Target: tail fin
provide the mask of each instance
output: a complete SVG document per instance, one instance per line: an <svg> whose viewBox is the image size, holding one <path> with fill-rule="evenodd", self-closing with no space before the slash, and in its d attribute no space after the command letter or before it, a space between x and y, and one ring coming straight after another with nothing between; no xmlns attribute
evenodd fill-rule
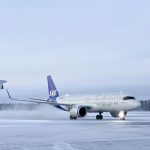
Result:
<svg viewBox="0 0 150 150"><path fill-rule="evenodd" d="M51 76L47 76L48 88L49 96L49 100L56 101L56 98L59 97L59 94L55 86L55 84L54 84L52 79Z"/></svg>

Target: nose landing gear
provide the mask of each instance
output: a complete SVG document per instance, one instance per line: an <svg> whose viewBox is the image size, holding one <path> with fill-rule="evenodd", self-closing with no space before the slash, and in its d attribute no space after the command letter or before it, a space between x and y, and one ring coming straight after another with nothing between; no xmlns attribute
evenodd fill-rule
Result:
<svg viewBox="0 0 150 150"><path fill-rule="evenodd" d="M125 120L125 117L121 118L119 119L121 120Z"/></svg>
<svg viewBox="0 0 150 150"><path fill-rule="evenodd" d="M119 111L119 116L120 120L125 120L126 113L122 111L120 113Z"/></svg>

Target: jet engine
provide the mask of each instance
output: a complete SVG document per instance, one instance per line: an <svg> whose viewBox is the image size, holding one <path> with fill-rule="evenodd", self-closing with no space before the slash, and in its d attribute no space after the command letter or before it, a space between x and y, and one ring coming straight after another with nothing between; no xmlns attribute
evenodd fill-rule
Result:
<svg viewBox="0 0 150 150"><path fill-rule="evenodd" d="M85 107L75 106L76 107L72 107L70 110L70 119L74 119L81 118L85 117L87 113L87 109Z"/></svg>

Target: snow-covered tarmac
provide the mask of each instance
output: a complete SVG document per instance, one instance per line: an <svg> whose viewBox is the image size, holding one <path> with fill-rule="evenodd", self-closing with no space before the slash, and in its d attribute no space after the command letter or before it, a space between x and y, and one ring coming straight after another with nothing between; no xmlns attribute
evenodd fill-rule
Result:
<svg viewBox="0 0 150 150"><path fill-rule="evenodd" d="M0 150L108 150L121 150L150 150L150 112L129 112L127 117L125 121L121 121L117 119L111 117L108 113L104 113L104 120L100 121L95 120L95 114L91 114L83 119L73 120L69 120L68 113L64 113L60 111L51 110L53 111L37 111L33 112L28 111L24 112L16 111L0 111Z"/></svg>

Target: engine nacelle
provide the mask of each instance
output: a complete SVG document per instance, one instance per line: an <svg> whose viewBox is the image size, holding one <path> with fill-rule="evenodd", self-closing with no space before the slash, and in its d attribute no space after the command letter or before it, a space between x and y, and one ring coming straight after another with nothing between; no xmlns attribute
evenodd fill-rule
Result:
<svg viewBox="0 0 150 150"><path fill-rule="evenodd" d="M87 109L85 107L75 106L76 107L72 107L70 110L70 117L73 118L78 118L79 117L80 118L85 117L87 113Z"/></svg>
<svg viewBox="0 0 150 150"><path fill-rule="evenodd" d="M117 118L121 118L126 116L127 114L127 112L121 111L119 112L110 112L111 116Z"/></svg>

